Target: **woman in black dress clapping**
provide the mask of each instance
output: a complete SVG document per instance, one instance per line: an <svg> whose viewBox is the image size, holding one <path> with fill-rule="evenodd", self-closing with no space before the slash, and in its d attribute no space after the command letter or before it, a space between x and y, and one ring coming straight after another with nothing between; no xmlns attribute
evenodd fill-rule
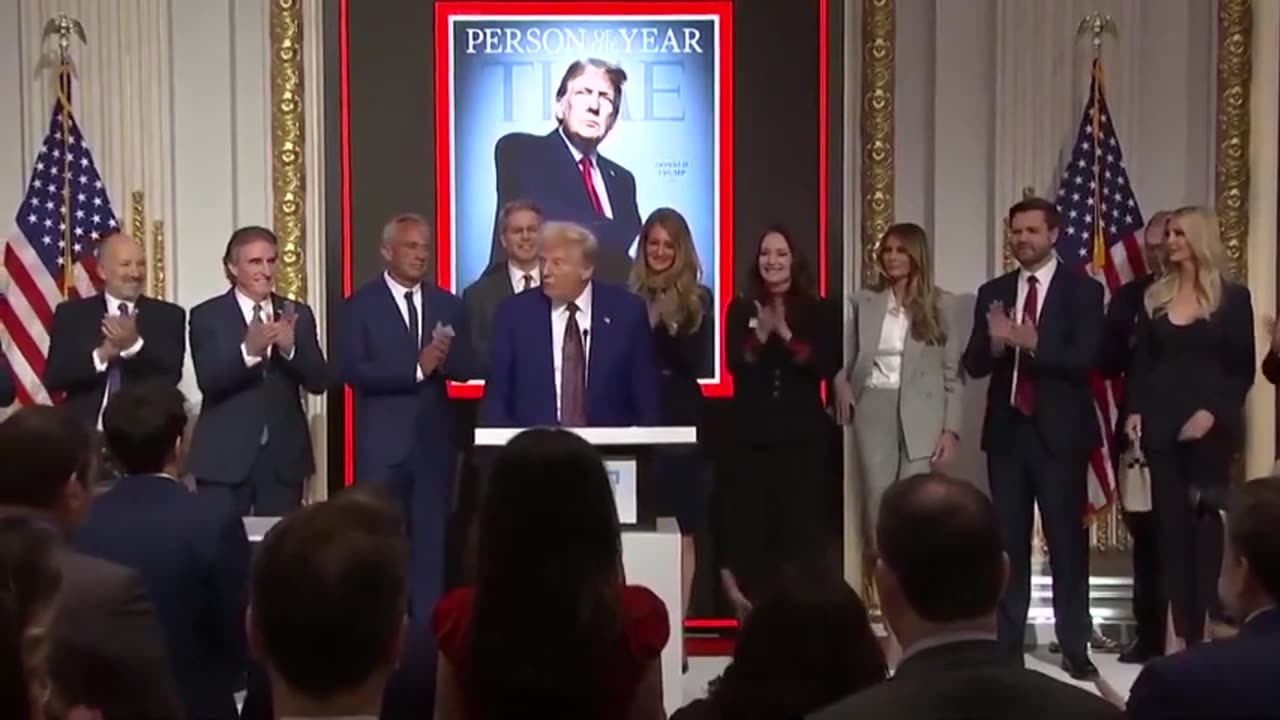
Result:
<svg viewBox="0 0 1280 720"><path fill-rule="evenodd" d="M701 267L686 219L677 211L666 207L653 211L645 221L640 234L640 252L630 273L630 288L646 300L662 381L661 390L665 424L682 426L701 426L703 396L697 379L711 377L714 370L714 307L710 290L700 283ZM657 448L652 459L661 492L659 515L676 517L682 537L681 570L683 610L686 616L695 568L695 536L707 523L710 488L709 467L699 445Z"/></svg>

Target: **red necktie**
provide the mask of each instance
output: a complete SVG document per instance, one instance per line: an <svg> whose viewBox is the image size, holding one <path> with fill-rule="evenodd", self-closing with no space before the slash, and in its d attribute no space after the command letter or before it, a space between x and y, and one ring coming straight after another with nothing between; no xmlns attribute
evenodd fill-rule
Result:
<svg viewBox="0 0 1280 720"><path fill-rule="evenodd" d="M603 206L600 198L597 192L593 177L592 169L593 165L590 156L584 155L579 162L582 177L588 197L593 207L597 213L603 214Z"/></svg>
<svg viewBox="0 0 1280 720"><path fill-rule="evenodd" d="M1024 367L1018 367L1017 377L1014 392L1014 405L1020 412L1029 417L1034 413L1035 403L1035 388ZM1035 327L1037 322L1038 308L1038 279L1032 275L1027 278L1027 290L1024 303L1021 322Z"/></svg>
<svg viewBox="0 0 1280 720"><path fill-rule="evenodd" d="M562 348L562 357L560 399L560 425L568 427L583 427L587 425L586 408L586 360L582 332L576 317L579 309L573 302L566 307L568 314Z"/></svg>

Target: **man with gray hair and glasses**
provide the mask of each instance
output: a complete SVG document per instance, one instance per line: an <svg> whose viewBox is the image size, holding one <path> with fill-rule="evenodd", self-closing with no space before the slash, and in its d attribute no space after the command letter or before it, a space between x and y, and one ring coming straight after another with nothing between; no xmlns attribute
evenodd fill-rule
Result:
<svg viewBox="0 0 1280 720"><path fill-rule="evenodd" d="M470 379L472 365L467 317L461 299L430 281L432 229L422 216L410 213L394 216L383 228L380 252L386 270L363 285L341 306L337 358L342 380L354 389L355 481L385 484L405 519L413 555L409 610L414 625L424 624L442 591L444 576L445 525L452 498L457 457L452 410L448 402L447 381Z"/></svg>

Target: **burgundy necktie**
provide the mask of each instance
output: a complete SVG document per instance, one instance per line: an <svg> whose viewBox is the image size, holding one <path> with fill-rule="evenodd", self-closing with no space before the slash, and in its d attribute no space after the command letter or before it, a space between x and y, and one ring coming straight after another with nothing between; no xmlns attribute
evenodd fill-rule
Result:
<svg viewBox="0 0 1280 720"><path fill-rule="evenodd" d="M603 214L603 206L594 182L592 170L593 165L590 156L584 155L579 162L582 177L587 194L593 207L597 213Z"/></svg>
<svg viewBox="0 0 1280 720"><path fill-rule="evenodd" d="M1024 367L1019 367L1014 392L1014 405L1020 412L1029 417L1034 414L1035 402L1035 388ZM1024 303L1021 322L1035 327L1037 322L1038 308L1038 279L1032 275L1027 278L1027 290Z"/></svg>
<svg viewBox="0 0 1280 720"><path fill-rule="evenodd" d="M527 290L531 289L533 279L531 274L525 273L522 278L522 284L523 282L522 290Z"/></svg>
<svg viewBox="0 0 1280 720"><path fill-rule="evenodd" d="M576 318L579 308L573 303L569 303L566 309L568 316L562 347L562 358L560 396L560 425L571 427L586 427L586 372L585 352L582 333Z"/></svg>

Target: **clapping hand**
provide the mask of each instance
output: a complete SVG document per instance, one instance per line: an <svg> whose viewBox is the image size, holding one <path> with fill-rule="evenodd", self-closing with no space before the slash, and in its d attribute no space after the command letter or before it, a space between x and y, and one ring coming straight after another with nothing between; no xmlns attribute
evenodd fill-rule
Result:
<svg viewBox="0 0 1280 720"><path fill-rule="evenodd" d="M115 317L105 317L102 322L102 330L104 341L112 345L116 353L122 352L136 343L139 338L136 319L134 316L119 316Z"/></svg>
<svg viewBox="0 0 1280 720"><path fill-rule="evenodd" d="M756 325L755 330L757 338L761 343L767 342L769 335L776 331L777 323L777 316L775 311L772 306L763 306L757 301L755 303L756 311Z"/></svg>
<svg viewBox="0 0 1280 720"><path fill-rule="evenodd" d="M296 313L287 313L276 321L268 324L271 342L283 356L288 356L294 351L296 335L295 331L297 317Z"/></svg>
<svg viewBox="0 0 1280 720"><path fill-rule="evenodd" d="M1001 354L1008 345L1012 344L1013 328L1013 323L1002 302L996 301L990 304L986 317L989 335L991 339L993 354Z"/></svg>
<svg viewBox="0 0 1280 720"><path fill-rule="evenodd" d="M274 323L268 323L260 321L253 321L248 325L243 343L247 356L261 358L265 355L275 336Z"/></svg>

